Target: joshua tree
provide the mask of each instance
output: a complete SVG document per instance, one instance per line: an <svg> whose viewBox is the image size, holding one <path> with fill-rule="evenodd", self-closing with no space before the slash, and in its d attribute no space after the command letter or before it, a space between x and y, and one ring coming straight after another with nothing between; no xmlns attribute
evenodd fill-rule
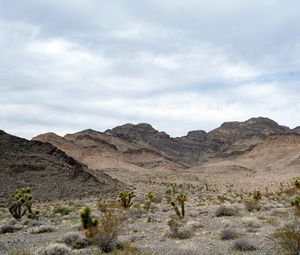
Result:
<svg viewBox="0 0 300 255"><path fill-rule="evenodd" d="M153 196L152 192L148 192L150 193L147 193L145 197L146 201L145 205L146 209L149 209L151 205L151 204L154 200L154 194Z"/></svg>
<svg viewBox="0 0 300 255"><path fill-rule="evenodd" d="M26 213L28 210L29 215L36 214L36 212L33 212L32 209L32 198L31 189L29 188L19 188L21 189L17 189L14 194L12 194L13 203L12 204L9 208L9 210L12 215L15 219L21 219Z"/></svg>
<svg viewBox="0 0 300 255"><path fill-rule="evenodd" d="M134 196L135 196L133 192L123 191L125 192L120 192L119 195L119 200L123 208L126 209L132 206L132 201L131 201Z"/></svg>
<svg viewBox="0 0 300 255"><path fill-rule="evenodd" d="M180 217L185 217L185 203L187 200L187 195L183 193L179 194L176 198L176 201L179 203L181 208L181 213L176 204L177 203L173 201L172 200L171 205L174 209L176 214Z"/></svg>

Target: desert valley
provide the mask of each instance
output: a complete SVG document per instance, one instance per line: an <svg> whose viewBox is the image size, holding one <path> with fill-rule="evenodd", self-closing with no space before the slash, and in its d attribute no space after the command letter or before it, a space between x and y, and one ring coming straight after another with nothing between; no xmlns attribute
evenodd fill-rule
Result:
<svg viewBox="0 0 300 255"><path fill-rule="evenodd" d="M300 193L300 127L291 129L267 118L260 117L241 122L227 122L209 132L198 130L188 132L185 136L174 138L148 124L126 124L102 132L90 129L63 136L52 133L39 134L29 141L0 131L0 254L18 255L41 254L49 255L80 254L96 255L101 254L205 255L220 254L285 254L298 255L300 250Z"/></svg>

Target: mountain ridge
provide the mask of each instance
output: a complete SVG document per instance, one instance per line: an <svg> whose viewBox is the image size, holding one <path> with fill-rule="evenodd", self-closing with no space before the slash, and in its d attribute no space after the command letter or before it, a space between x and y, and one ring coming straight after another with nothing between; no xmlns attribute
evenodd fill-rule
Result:
<svg viewBox="0 0 300 255"><path fill-rule="evenodd" d="M214 158L236 156L251 151L257 143L261 142L271 135L283 135L291 133L298 133L287 127L283 126L268 118L262 117L258 117L249 119L243 122L233 121L224 123L219 127L208 132L201 130L196 130L190 131L184 136L174 138L163 131L158 131L151 125L147 123L132 124L128 123L102 132L90 129L85 130L53 139L53 134L42 134L32 139L51 143L82 162L86 163L91 169L106 169L105 164L100 161L106 162L111 167L117 167L120 162L124 162L127 167L133 166L144 167L148 169L159 168L163 165L167 164L169 169L184 169L202 164ZM119 162L115 164L113 162Z"/></svg>

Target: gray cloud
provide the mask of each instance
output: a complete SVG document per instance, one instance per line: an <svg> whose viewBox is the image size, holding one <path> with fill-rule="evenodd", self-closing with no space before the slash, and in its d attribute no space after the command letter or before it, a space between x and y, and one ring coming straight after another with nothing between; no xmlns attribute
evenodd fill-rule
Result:
<svg viewBox="0 0 300 255"><path fill-rule="evenodd" d="M28 138L43 132L52 131L62 134L88 128L103 130L127 122L148 122L174 136L183 135L192 128L209 130L228 120L244 120L253 116L268 116L285 125L297 126L300 115L299 69L300 49L300 35L298 31L300 4L293 1L264 0L247 0L238 2L233 0L187 1L153 0L145 1L47 0L43 1L29 0L22 4L17 1L0 1L0 129Z"/></svg>

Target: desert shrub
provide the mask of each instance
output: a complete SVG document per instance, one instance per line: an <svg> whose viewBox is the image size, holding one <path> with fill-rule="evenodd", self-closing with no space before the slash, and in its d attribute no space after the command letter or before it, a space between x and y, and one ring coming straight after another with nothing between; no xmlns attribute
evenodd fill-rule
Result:
<svg viewBox="0 0 300 255"><path fill-rule="evenodd" d="M94 218L91 214L91 208L87 206L81 210L79 215L80 217L82 227L85 231L86 238L87 237L93 237L97 234L98 230L97 228L98 224L98 220Z"/></svg>
<svg viewBox="0 0 300 255"><path fill-rule="evenodd" d="M127 217L125 218L133 220L137 219L140 219L145 213L145 209L144 209L141 207L136 207L134 208L130 208L130 209L124 217Z"/></svg>
<svg viewBox="0 0 300 255"><path fill-rule="evenodd" d="M117 239L119 234L120 228L120 222L119 217L110 213L107 213L102 216L99 221L99 228L98 226L99 231L95 239L96 244L100 247L103 252L107 253L113 251L117 246Z"/></svg>
<svg viewBox="0 0 300 255"><path fill-rule="evenodd" d="M39 226L35 228L30 232L33 234L48 233L49 233L54 231L54 227L53 227L49 225L41 225L43 226Z"/></svg>
<svg viewBox="0 0 300 255"><path fill-rule="evenodd" d="M132 206L133 202L132 204L132 198L135 197L134 193L132 192L124 191L119 193L119 200L123 208L126 209Z"/></svg>
<svg viewBox="0 0 300 255"><path fill-rule="evenodd" d="M217 217L228 216L235 216L239 214L239 212L237 208L233 206L225 205L220 205L215 212L215 216Z"/></svg>
<svg viewBox="0 0 300 255"><path fill-rule="evenodd" d="M38 255L74 255L70 248L69 248L64 244L59 243L49 244L46 248L42 248L40 249L35 253Z"/></svg>
<svg viewBox="0 0 300 255"><path fill-rule="evenodd" d="M276 231L273 235L273 236L275 240L281 248L282 250L288 254L294 255L298 255L300 250L300 224L299 219L296 219L292 222L287 224L282 228Z"/></svg>
<svg viewBox="0 0 300 255"><path fill-rule="evenodd" d="M30 255L32 254L28 251L24 250L12 250L8 252L8 255Z"/></svg>
<svg viewBox="0 0 300 255"><path fill-rule="evenodd" d="M247 240L245 239L238 239L240 240L236 240L233 244L232 248L235 250L242 251L252 251L257 250L257 247L255 246Z"/></svg>
<svg viewBox="0 0 300 255"><path fill-rule="evenodd" d="M69 207L58 205L59 206L55 206L53 210L53 213L56 214L67 215L73 211L73 209Z"/></svg>
<svg viewBox="0 0 300 255"><path fill-rule="evenodd" d="M73 249L80 249L85 247L89 245L90 243L87 239L83 238L79 233L73 232L69 232L71 233L67 233L62 239L61 242L65 244Z"/></svg>
<svg viewBox="0 0 300 255"><path fill-rule="evenodd" d="M235 229L231 228L227 228L223 229L220 233L220 236L221 240L229 240L236 239L239 235L239 234Z"/></svg>
<svg viewBox="0 0 300 255"><path fill-rule="evenodd" d="M261 209L261 205L258 200L254 199L250 199L250 200L245 201L245 206L248 211L251 212L255 210L259 211Z"/></svg>
<svg viewBox="0 0 300 255"><path fill-rule="evenodd" d="M181 217L174 215L169 219L167 223L169 227L169 231L168 235L172 238L185 239L191 238L193 234L193 230L192 228L187 226L186 224L186 220Z"/></svg>
<svg viewBox="0 0 300 255"><path fill-rule="evenodd" d="M293 197L291 201L291 205L295 207L295 214L298 216L300 216L300 197L298 196L294 196L296 197Z"/></svg>
<svg viewBox="0 0 300 255"><path fill-rule="evenodd" d="M147 253L145 253L141 251L137 248L132 246L128 243L126 243L119 248L114 250L109 254L114 255L151 255ZM106 254L100 251L98 252L91 254L93 255L102 255Z"/></svg>
<svg viewBox="0 0 300 255"><path fill-rule="evenodd" d="M0 227L0 234L12 233L16 231L17 230L19 229L14 226L8 225L4 225Z"/></svg>
<svg viewBox="0 0 300 255"><path fill-rule="evenodd" d="M244 226L248 227L249 228L260 228L261 226L260 222L258 221L256 217L243 217L241 220Z"/></svg>

